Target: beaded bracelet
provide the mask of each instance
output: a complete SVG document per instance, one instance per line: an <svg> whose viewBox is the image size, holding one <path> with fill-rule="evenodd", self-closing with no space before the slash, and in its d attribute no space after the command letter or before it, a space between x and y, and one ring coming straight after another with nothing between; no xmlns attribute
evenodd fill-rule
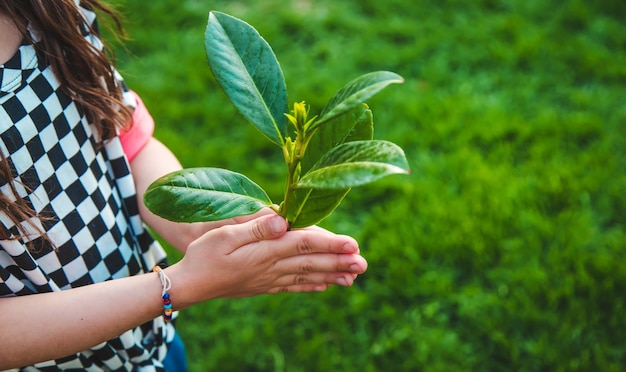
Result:
<svg viewBox="0 0 626 372"><path fill-rule="evenodd" d="M163 310L163 318L165 322L170 322L172 319L172 312L173 314L172 303L168 292L171 287L171 281L169 277L164 273L163 269L159 266L155 266L152 271L157 273L161 282L162 288Z"/></svg>

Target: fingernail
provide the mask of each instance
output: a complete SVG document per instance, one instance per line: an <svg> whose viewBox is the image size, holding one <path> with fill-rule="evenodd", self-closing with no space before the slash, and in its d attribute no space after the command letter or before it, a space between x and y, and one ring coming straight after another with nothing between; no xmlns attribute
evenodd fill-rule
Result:
<svg viewBox="0 0 626 372"><path fill-rule="evenodd" d="M337 283L338 285L343 286L348 286L348 284L345 278L344 277L340 277L339 279L338 277Z"/></svg>
<svg viewBox="0 0 626 372"><path fill-rule="evenodd" d="M343 251L346 253L354 253L355 251L355 250L354 246L350 243L345 243L343 247Z"/></svg>
<svg viewBox="0 0 626 372"><path fill-rule="evenodd" d="M324 285L319 285L314 287L314 291L318 292L322 292L326 290L327 287Z"/></svg>
<svg viewBox="0 0 626 372"><path fill-rule="evenodd" d="M350 264L349 271L352 272L357 273L361 272L361 268L360 266L356 264L352 264L351 266Z"/></svg>
<svg viewBox="0 0 626 372"><path fill-rule="evenodd" d="M283 232L284 231L285 223L282 217L278 216L273 216L269 222L270 224L270 229L274 234L278 234Z"/></svg>

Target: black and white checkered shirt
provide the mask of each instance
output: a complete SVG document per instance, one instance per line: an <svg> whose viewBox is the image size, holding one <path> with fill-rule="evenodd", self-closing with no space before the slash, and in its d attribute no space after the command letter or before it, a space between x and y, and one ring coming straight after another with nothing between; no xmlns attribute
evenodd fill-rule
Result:
<svg viewBox="0 0 626 372"><path fill-rule="evenodd" d="M151 271L153 266L165 260L164 250L147 232L139 216L135 185L118 136L100 147L95 127L88 123L80 106L63 92L49 65L33 44L24 43L10 61L0 67L0 148L17 176L15 185L21 198L37 212L53 219L33 220L46 233L57 249L35 234L29 238L39 250L28 250L24 239L0 241L0 297L28 295L62 290ZM167 343L175 336L173 325L157 318L114 339L77 354L22 369L50 371L73 369L78 370L135 370L142 371L161 370L161 362L167 351ZM0 228L5 229L15 236L20 236L18 229L4 213L0 211ZM0 192L9 197L14 198L5 180L0 179ZM82 8L87 23L96 21L94 14ZM100 40L94 35L85 34L86 38L100 48ZM28 231L34 231L27 220L21 223ZM31 33L37 41L36 32Z"/></svg>

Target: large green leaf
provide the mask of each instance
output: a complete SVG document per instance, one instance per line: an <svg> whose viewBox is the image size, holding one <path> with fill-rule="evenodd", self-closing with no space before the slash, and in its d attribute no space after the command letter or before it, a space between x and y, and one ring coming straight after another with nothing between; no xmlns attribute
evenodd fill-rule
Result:
<svg viewBox="0 0 626 372"><path fill-rule="evenodd" d="M302 161L302 172L305 173L326 153L331 149L346 142L360 140L371 140L373 137L373 122L372 113L366 104L359 104L345 114L334 118L318 129L311 139L308 145Z"/></svg>
<svg viewBox="0 0 626 372"><path fill-rule="evenodd" d="M403 150L395 144L387 141L377 140L370 141L357 141L349 142L334 148L321 158L319 162L306 174L298 181L298 187L305 188L338 189L349 188L369 183L392 174L409 174L409 166Z"/></svg>
<svg viewBox="0 0 626 372"><path fill-rule="evenodd" d="M312 129L327 122L333 118L343 114L359 104L364 102L371 97L390 84L404 82L404 79L399 75L395 73L387 71L377 71L363 75L352 81L338 91L334 97L330 100L324 108L315 124L310 127Z"/></svg>
<svg viewBox="0 0 626 372"><path fill-rule="evenodd" d="M205 34L205 47L208 61L215 78L231 101L242 114L246 118L274 143L281 146L287 133L287 123L284 115L287 111L287 92L283 74L275 55L269 45L253 27L243 21L229 15L211 10Z"/></svg>
<svg viewBox="0 0 626 372"><path fill-rule="evenodd" d="M144 196L145 205L154 213L166 219L178 222L192 222L215 221L254 213L266 206L273 204L263 189L243 175L228 170L217 168L188 168L171 173L158 179L149 186Z"/></svg>
<svg viewBox="0 0 626 372"><path fill-rule="evenodd" d="M316 224L329 215L336 209L351 189L314 189L306 188L304 189L295 189L294 194L293 203L286 213L286 217L290 224L290 228L302 228Z"/></svg>

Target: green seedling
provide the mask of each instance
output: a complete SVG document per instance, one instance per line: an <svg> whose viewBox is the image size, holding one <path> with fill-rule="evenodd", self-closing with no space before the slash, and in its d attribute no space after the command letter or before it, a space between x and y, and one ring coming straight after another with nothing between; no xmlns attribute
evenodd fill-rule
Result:
<svg viewBox="0 0 626 372"><path fill-rule="evenodd" d="M282 151L287 168L287 178L283 201L277 206L262 188L244 175L224 169L206 167L185 169L165 175L150 185L144 197L146 206L154 213L166 219L178 222L192 222L215 221L254 213L265 207L272 208L286 219L292 229L314 225L332 213L346 196L352 187L360 186L393 174L407 174L409 170L407 159L402 149L394 143L373 139L373 119L371 110L364 102L389 85L404 82L403 78L393 72L379 71L362 75L339 90L316 117L308 115L310 108L303 102L294 102L292 110L288 112L287 89L281 68L271 47L252 26L239 19L213 10L209 15L205 36L205 47L209 65L216 80L239 112Z"/></svg>

